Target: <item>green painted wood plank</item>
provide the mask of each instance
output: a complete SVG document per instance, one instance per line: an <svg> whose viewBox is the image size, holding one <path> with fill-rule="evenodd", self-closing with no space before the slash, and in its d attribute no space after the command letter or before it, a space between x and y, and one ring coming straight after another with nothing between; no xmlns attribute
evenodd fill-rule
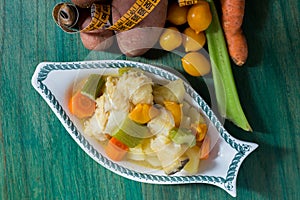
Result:
<svg viewBox="0 0 300 200"><path fill-rule="evenodd" d="M6 171L6 160L3 131L2 124L2 119L4 118L3 107L3 103L2 90L4 82L2 77L3 69L2 55L4 50L3 46L4 40L4 17L3 12L4 14L4 9L5 3L4 5L4 0L0 0L0 49L0 54L1 58L0 63L0 78L1 76L0 83L0 160L1 158L0 167L0 175L1 173L3 178L0 179L0 198L5 199L7 198L7 193L6 176L7 178Z"/></svg>

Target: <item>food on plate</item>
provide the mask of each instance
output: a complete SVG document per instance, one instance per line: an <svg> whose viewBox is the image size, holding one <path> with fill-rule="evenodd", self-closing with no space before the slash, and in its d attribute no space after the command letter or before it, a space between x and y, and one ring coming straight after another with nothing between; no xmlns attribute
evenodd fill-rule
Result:
<svg viewBox="0 0 300 200"><path fill-rule="evenodd" d="M182 80L178 79L174 81L171 81L168 83L164 85L154 85L153 88L154 101L159 104L163 105L165 101L171 101L179 103L183 102L185 93L184 87L182 83L181 84Z"/></svg>
<svg viewBox="0 0 300 200"><path fill-rule="evenodd" d="M200 159L198 159L198 154L199 156L200 149L199 147L195 145L194 147L190 148L186 151L186 154L189 160L189 161L184 167L184 169L191 172L191 174L194 174L198 172L198 167L200 163Z"/></svg>
<svg viewBox="0 0 300 200"><path fill-rule="evenodd" d="M244 130L248 131L252 131L251 126L250 126L241 106L241 105L236 88L231 68L231 65L221 25L219 21L217 11L213 0L207 0L210 4L213 18L212 23L206 31L207 43L212 66L212 70L214 77L214 82L219 112L222 116L230 120L236 125Z"/></svg>
<svg viewBox="0 0 300 200"><path fill-rule="evenodd" d="M236 65L241 66L246 62L248 55L248 51L247 42L242 30L242 26L244 14L245 4L245 0L221 0L222 14L222 25L228 47L229 54Z"/></svg>
<svg viewBox="0 0 300 200"><path fill-rule="evenodd" d="M184 169L188 174L194 174L198 172L201 159L207 158L211 147L204 141L209 141L207 133L208 129L206 120L199 110L190 104L184 99L185 89L183 81L180 79L175 80L163 85L158 84L143 71L139 69L131 68L121 68L118 74L108 75L91 74L77 85L74 93L84 97L95 104L89 113L84 115L81 107L77 106L70 107L70 112L82 120L84 134L98 140L105 150L106 156L114 161L118 161L127 160L152 167L158 169L162 169L168 176ZM71 100L75 99L72 95Z"/></svg>
<svg viewBox="0 0 300 200"><path fill-rule="evenodd" d="M175 49L181 45L182 43L182 38L181 34L177 28L175 27L168 27L168 28L164 30L160 37L159 41L161 48L167 51L171 51Z"/></svg>
<svg viewBox="0 0 300 200"><path fill-rule="evenodd" d="M96 103L91 99L85 95L82 94L81 91L77 91L70 99L68 104L70 112L79 118L84 118L92 116L95 111L96 105Z"/></svg>
<svg viewBox="0 0 300 200"><path fill-rule="evenodd" d="M182 119L181 120L182 114L182 104L172 101L164 101L164 105L167 111L169 111L172 115L174 120L175 126L175 127L179 127Z"/></svg>
<svg viewBox="0 0 300 200"><path fill-rule="evenodd" d="M210 138L208 137L206 137L203 142L201 146L200 155L200 159L207 159L209 155L210 145L211 145L210 140Z"/></svg>
<svg viewBox="0 0 300 200"><path fill-rule="evenodd" d="M211 65L209 59L210 58L205 57L202 53L196 52L189 52L181 59L183 68L186 72L192 76L203 76L209 73L211 69Z"/></svg>
<svg viewBox="0 0 300 200"><path fill-rule="evenodd" d="M125 156L129 149L128 146L127 146L118 140L114 137L112 137L108 142L105 149L105 152L109 158L110 157L113 160L117 161L121 161Z"/></svg>
<svg viewBox="0 0 300 200"><path fill-rule="evenodd" d="M84 84L81 90L81 93L91 99L95 101L98 96L102 93L102 88L105 83L105 82L104 78L98 75L94 74L93 74L91 75L90 75Z"/></svg>

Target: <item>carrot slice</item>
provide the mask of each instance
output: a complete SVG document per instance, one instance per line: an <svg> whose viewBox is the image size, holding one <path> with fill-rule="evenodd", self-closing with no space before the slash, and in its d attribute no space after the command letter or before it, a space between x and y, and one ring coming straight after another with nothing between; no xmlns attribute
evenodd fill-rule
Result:
<svg viewBox="0 0 300 200"><path fill-rule="evenodd" d="M109 141L105 149L106 155L111 159L115 161L119 161L123 159L128 151L129 148L124 144L115 138L113 136Z"/></svg>
<svg viewBox="0 0 300 200"><path fill-rule="evenodd" d="M91 99L86 96L81 94L80 90L79 90L71 97L68 104L69 110L72 114L79 118L84 118L92 116L96 108L96 103Z"/></svg>
<svg viewBox="0 0 300 200"><path fill-rule="evenodd" d="M201 146L200 155L200 159L207 159L209 157L210 147L210 138L207 136L206 136Z"/></svg>
<svg viewBox="0 0 300 200"><path fill-rule="evenodd" d="M200 142L203 141L206 135L208 128L206 124L204 123L193 123L195 124L191 124L191 127L192 131L196 136L196 141Z"/></svg>
<svg viewBox="0 0 300 200"><path fill-rule="evenodd" d="M129 114L128 117L132 120L138 123L143 124L147 123L151 120L150 113L151 105L149 104L144 104L138 103Z"/></svg>
<svg viewBox="0 0 300 200"><path fill-rule="evenodd" d="M178 127L180 126L182 114L182 104L176 103L178 102L168 101L164 101L165 108L170 111L172 115L174 118L175 126Z"/></svg>

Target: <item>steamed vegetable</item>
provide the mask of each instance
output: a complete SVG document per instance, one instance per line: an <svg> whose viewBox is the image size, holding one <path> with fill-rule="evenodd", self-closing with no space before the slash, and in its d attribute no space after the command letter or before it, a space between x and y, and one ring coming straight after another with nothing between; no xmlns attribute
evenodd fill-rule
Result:
<svg viewBox="0 0 300 200"><path fill-rule="evenodd" d="M144 140L141 146L142 149L145 156L145 161L151 165L151 166L156 167L161 167L161 163L158 158L156 154L156 151L151 148L151 144L153 140L152 138L150 139L148 139Z"/></svg>
<svg viewBox="0 0 300 200"><path fill-rule="evenodd" d="M190 174L195 174L199 171L200 159L199 160L200 148L196 145L191 148L189 148L186 152L187 157L188 155L189 160L185 166L184 165L184 170L188 172Z"/></svg>
<svg viewBox="0 0 300 200"><path fill-rule="evenodd" d="M166 101L171 101L175 102L180 103L183 101L185 93L185 90L183 82L181 79L178 79L174 81L170 81L168 84L161 86L163 85L155 85L153 89L154 101L155 103L163 105L163 102Z"/></svg>
<svg viewBox="0 0 300 200"><path fill-rule="evenodd" d="M150 104L153 102L152 87L153 83L151 78L147 77L141 70L135 69L134 70L130 70L130 73L126 72L122 74L119 78L117 85L117 89L119 93L121 93L124 98L120 100L125 101L127 100L131 102L132 104L136 105L140 103L146 104ZM118 102L121 103L123 102Z"/></svg>
<svg viewBox="0 0 300 200"><path fill-rule="evenodd" d="M204 137L205 138L208 128L206 124L204 123L193 123L195 124L191 124L191 129L194 133L196 136L196 141L200 142L203 141Z"/></svg>
<svg viewBox="0 0 300 200"><path fill-rule="evenodd" d="M150 111L151 105L147 104L137 104L129 114L128 117L132 120L138 123L143 124L144 124L150 121L151 119L150 115Z"/></svg>
<svg viewBox="0 0 300 200"><path fill-rule="evenodd" d="M156 117L147 123L147 126L151 132L152 133L155 135L159 135L158 134L167 136L169 132L175 125L174 119L171 113L167 111L164 107L160 107L159 110L160 114Z"/></svg>
<svg viewBox="0 0 300 200"><path fill-rule="evenodd" d="M150 137L150 133L147 127L136 123L129 118L125 118L125 119L122 123L111 135L127 146L131 148L132 148L138 145L144 139Z"/></svg>
<svg viewBox="0 0 300 200"><path fill-rule="evenodd" d="M174 160L176 161L172 163L172 164L168 166L163 168L166 174L168 175L172 175L182 170L187 163L188 163L189 159L188 157L179 157L181 158Z"/></svg>
<svg viewBox="0 0 300 200"><path fill-rule="evenodd" d="M81 90L81 93L86 96L93 100L96 100L100 95L102 91L102 89L105 83L105 81L103 77L97 74L91 74L88 78L84 85L83 86Z"/></svg>
<svg viewBox="0 0 300 200"><path fill-rule="evenodd" d="M169 136L174 143L179 144L187 144L191 146L194 146L196 141L195 139L195 135L190 131L186 129L180 128L182 129L174 128L169 132Z"/></svg>
<svg viewBox="0 0 300 200"><path fill-rule="evenodd" d="M178 102L168 101L164 101L164 105L167 110L170 111L174 119L175 125L177 127L179 127L181 122L182 116L182 104L176 103Z"/></svg>
<svg viewBox="0 0 300 200"><path fill-rule="evenodd" d="M161 86L154 85L154 81L141 70L136 69L124 68L124 70L119 70L118 74L109 75L102 79L100 75L94 74L90 75L86 81L81 84L74 84L80 89L76 92L94 104L94 109L92 114L82 120L84 133L90 137L94 137L95 139L103 144L107 156L114 161L129 160L133 161L164 170L165 174L170 175L178 172L183 169L190 159L194 159L186 151L195 145L204 152L203 157L206 157L210 147L202 138L206 136L206 129L201 126L206 122L201 113L184 99L185 91L184 85L182 80L171 81L165 85ZM162 104L157 104L154 100L158 97L162 98ZM156 90L153 98L152 92L154 87L160 87ZM193 160L189 163L197 163L197 161ZM207 145L202 149L202 143ZM200 150L197 159L200 160Z"/></svg>
<svg viewBox="0 0 300 200"><path fill-rule="evenodd" d="M106 155L111 159L115 161L119 161L123 159L128 151L128 147L124 144L115 138L113 136L109 141L106 147L105 148Z"/></svg>
<svg viewBox="0 0 300 200"><path fill-rule="evenodd" d="M207 135L207 138L206 136L201 146L200 151L200 159L207 159L209 157L210 149L211 141L210 143L210 139Z"/></svg>
<svg viewBox="0 0 300 200"><path fill-rule="evenodd" d="M127 153L126 158L131 160L138 161L143 161L145 160L147 155L146 156L143 150L142 145L143 144L141 144L137 145L137 146L133 148L129 148L129 151Z"/></svg>
<svg viewBox="0 0 300 200"><path fill-rule="evenodd" d="M156 154L158 158L161 163L161 165L166 174L169 175L173 174L181 170L187 162L188 158L183 155L186 149L184 148L180 145L173 143L167 136L161 135L159 135L151 141L151 148Z"/></svg>
<svg viewBox="0 0 300 200"><path fill-rule="evenodd" d="M70 99L68 104L69 110L69 111L77 117L79 118L83 118L90 117L92 116L94 112L96 107L95 107L96 105L94 101L88 97L82 94L80 90L78 90Z"/></svg>
<svg viewBox="0 0 300 200"><path fill-rule="evenodd" d="M213 18L212 23L206 31L206 35L208 44L208 48L211 61L214 82L219 111L222 116L230 120L239 127L247 131L251 131L252 130L249 124L241 106L236 88L229 58L225 41L223 34L222 28L219 21L217 11L213 0L208 0L209 4L210 4Z"/></svg>

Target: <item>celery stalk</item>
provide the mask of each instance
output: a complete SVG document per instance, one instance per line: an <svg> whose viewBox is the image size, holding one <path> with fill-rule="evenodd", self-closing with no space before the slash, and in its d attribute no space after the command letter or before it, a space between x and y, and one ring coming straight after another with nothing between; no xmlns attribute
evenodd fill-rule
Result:
<svg viewBox="0 0 300 200"><path fill-rule="evenodd" d="M86 96L95 101L97 97L98 98L100 96L103 85L104 87L105 82L104 78L101 75L97 74L91 74L88 78L81 90L81 93Z"/></svg>
<svg viewBox="0 0 300 200"><path fill-rule="evenodd" d="M124 144L130 148L132 148L138 145L143 139L148 138L152 135L151 134L149 130L146 126L139 124L136 123L129 118L127 116L122 123L113 131L112 136L114 137Z"/></svg>
<svg viewBox="0 0 300 200"><path fill-rule="evenodd" d="M211 61L213 77L214 81L216 96L218 104L218 108L221 115L232 122L239 127L247 131L252 131L252 130L243 111L238 95L234 79L232 72L231 65L224 37L222 28L219 20L217 11L213 0L206 0L210 5L211 10L212 14L212 21L206 32L207 41L208 45L208 49Z"/></svg>

